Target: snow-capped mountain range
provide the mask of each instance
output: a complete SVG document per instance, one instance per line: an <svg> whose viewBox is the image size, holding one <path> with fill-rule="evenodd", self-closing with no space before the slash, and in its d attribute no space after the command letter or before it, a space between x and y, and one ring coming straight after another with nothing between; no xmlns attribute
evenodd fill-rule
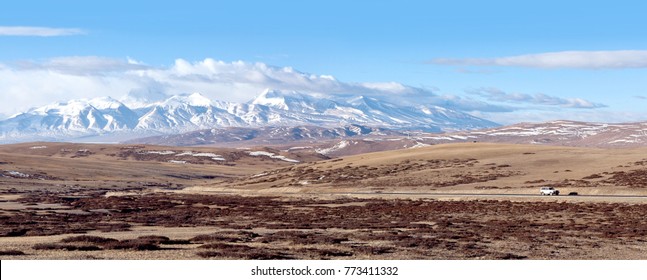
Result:
<svg viewBox="0 0 647 280"><path fill-rule="evenodd" d="M328 128L313 126L303 126L277 127L269 126L257 128L250 128L230 127L228 128L199 130L186 133L156 136L134 139L124 142L126 143L177 146L213 145L226 146L241 146L245 147L254 146L267 146L298 145L305 143L321 143L322 141L344 139L356 137L399 137L406 136L406 133L398 131L352 124L333 128Z"/></svg>
<svg viewBox="0 0 647 280"><path fill-rule="evenodd" d="M129 103L129 106L118 100L108 97L97 98L88 100L73 100L40 107L13 116L0 122L0 143L42 140L51 141L73 141L82 138L120 135L121 140L151 135L178 133L212 128L315 125L325 127L336 127L352 124L359 124L392 129L420 130L430 132L455 131L493 127L497 124L465 113L437 106L401 106L371 97L360 96L342 97L323 96L303 93L266 90L256 98L246 103L239 103L211 100L198 93L172 96L165 100L146 104Z"/></svg>

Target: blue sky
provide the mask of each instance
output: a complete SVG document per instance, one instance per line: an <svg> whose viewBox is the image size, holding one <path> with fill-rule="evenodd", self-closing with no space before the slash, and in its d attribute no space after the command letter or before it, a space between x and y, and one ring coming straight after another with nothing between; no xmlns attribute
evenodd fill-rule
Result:
<svg viewBox="0 0 647 280"><path fill-rule="evenodd" d="M214 87L177 80L178 60L189 63L189 71L229 71L241 76L267 71L263 65L278 71L287 67L301 73L334 76L343 89L360 84L394 82L431 96L430 102L454 107L503 123L568 119L613 122L647 120L647 38L646 2L638 1L536 1L532 3L516 1L187 1L136 1L16 1L3 2L0 29L0 113L6 116L31 107L71 98L91 97L109 94L116 98L149 85L168 94L181 93L173 91L200 91L213 98L240 101L251 98L258 89L267 86L267 79L238 81L230 90L220 78L211 81L220 85ZM325 92L331 89L316 81L306 85L287 76L283 87ZM226 64L215 70L207 59ZM134 81L135 77L144 77L148 82ZM235 61L245 62L244 66L234 66ZM383 94L391 89L379 87Z"/></svg>

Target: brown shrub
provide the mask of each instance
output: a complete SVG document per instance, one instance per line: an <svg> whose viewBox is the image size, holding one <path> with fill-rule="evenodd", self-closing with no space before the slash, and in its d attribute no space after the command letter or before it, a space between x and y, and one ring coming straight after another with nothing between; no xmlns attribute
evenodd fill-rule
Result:
<svg viewBox="0 0 647 280"><path fill-rule="evenodd" d="M112 232L129 231L131 226L130 224L126 223L99 223L95 226L97 230L104 232Z"/></svg>
<svg viewBox="0 0 647 280"><path fill-rule="evenodd" d="M205 234L196 236L190 239L190 241L197 242L212 242L216 241L225 242L235 243L240 242L249 242L255 238L259 237L260 235L250 231L226 231L222 232L218 232L210 234Z"/></svg>
<svg viewBox="0 0 647 280"><path fill-rule="evenodd" d="M510 253L507 253L503 254L496 254L493 258L493 259L510 260L514 260L527 259L527 256L518 255Z"/></svg>
<svg viewBox="0 0 647 280"><path fill-rule="evenodd" d="M61 242L66 243L72 243L81 242L94 244L98 245L117 241L116 239L110 238L106 238L97 236L85 235L80 235L82 236L77 236L69 237L62 239Z"/></svg>
<svg viewBox="0 0 647 280"><path fill-rule="evenodd" d="M271 260L290 259L294 259L289 256L282 253L269 250L255 249L246 251L231 252L215 251L201 251L195 254L203 258L230 258L239 259L262 260Z"/></svg>
<svg viewBox="0 0 647 280"><path fill-rule="evenodd" d="M357 247L352 247L355 251L369 255L380 255L384 254L393 253L395 250L395 248L391 247L375 246L377 247L371 246L359 246Z"/></svg>
<svg viewBox="0 0 647 280"><path fill-rule="evenodd" d="M335 237L316 232L292 231L279 231L274 233L266 235L260 238L259 241L263 243L267 243L278 242L282 241L289 242L296 244L302 244L306 245L311 244L338 244L342 242L349 241L348 237L340 236Z"/></svg>
<svg viewBox="0 0 647 280"><path fill-rule="evenodd" d="M154 241L138 239L129 239L125 240L119 241L105 244L104 248L108 249L123 250L134 250L139 251L158 250L162 249Z"/></svg>
<svg viewBox="0 0 647 280"><path fill-rule="evenodd" d="M591 174L591 175L583 177L582 179L593 179L601 178L605 177L600 175L600 174Z"/></svg>
<svg viewBox="0 0 647 280"><path fill-rule="evenodd" d="M245 245L232 244L222 243L208 243L210 244L206 244L199 246L199 248L206 249L211 249L230 250L250 250L255 248Z"/></svg>
<svg viewBox="0 0 647 280"><path fill-rule="evenodd" d="M78 251L98 251L103 249L99 247L94 245L79 245L81 246L65 244L47 243L43 243L41 244L37 244L32 247L33 249L38 250L55 250Z"/></svg>
<svg viewBox="0 0 647 280"><path fill-rule="evenodd" d="M15 250L1 250L0 252L0 256L12 256L25 255L25 253L21 251Z"/></svg>
<svg viewBox="0 0 647 280"><path fill-rule="evenodd" d="M170 240L171 239L165 236L153 235L148 235L146 236L141 236L137 237L138 240L147 241L151 243L157 243L159 244Z"/></svg>

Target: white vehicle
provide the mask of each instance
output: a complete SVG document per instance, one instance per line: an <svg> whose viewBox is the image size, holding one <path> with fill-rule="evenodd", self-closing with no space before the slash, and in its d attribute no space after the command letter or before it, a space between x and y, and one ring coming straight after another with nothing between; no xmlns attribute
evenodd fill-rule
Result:
<svg viewBox="0 0 647 280"><path fill-rule="evenodd" d="M540 190L540 194L543 195L559 195L559 190L558 190L553 187L542 187Z"/></svg>

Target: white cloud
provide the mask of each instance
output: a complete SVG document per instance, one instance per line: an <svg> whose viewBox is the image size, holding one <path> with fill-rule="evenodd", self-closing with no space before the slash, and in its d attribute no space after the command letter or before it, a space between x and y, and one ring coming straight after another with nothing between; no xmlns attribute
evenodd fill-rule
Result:
<svg viewBox="0 0 647 280"><path fill-rule="evenodd" d="M496 102L500 102L518 104L527 104L547 106L557 106L566 108L589 109L607 107L606 105L589 101L581 98L564 98L548 95L541 93L534 94L516 93L509 93L499 89L489 87L491 88L480 88L465 91L470 94L482 97L489 101Z"/></svg>
<svg viewBox="0 0 647 280"><path fill-rule="evenodd" d="M16 63L17 68L24 70L42 70L53 71L75 75L94 75L103 74L111 72L124 72L132 70L139 70L148 69L149 67L140 62L130 59L124 59L126 60L92 56L75 56L71 57L61 57L53 58L43 62L23 61Z"/></svg>
<svg viewBox="0 0 647 280"><path fill-rule="evenodd" d="M87 33L84 30L76 28L62 28L40 27L18 26L0 26L0 36L27 36L48 37L63 36L78 35L82 35Z"/></svg>
<svg viewBox="0 0 647 280"><path fill-rule="evenodd" d="M353 83L340 81L329 75L316 75L297 71L290 67L274 67L263 63L227 62L210 59L194 62L178 59L169 67L153 67L130 58L118 59L99 57L60 57L42 61L31 61L0 65L0 114L9 115L54 102L74 99L110 96L118 99L128 94L132 96L131 102L160 100L172 94L199 92L212 99L240 102L249 101L268 88L280 90L306 92L315 94L344 96L361 95L377 97L396 103L412 105L421 104L436 105L464 111L498 122L509 120L527 120L533 117L550 118L551 115L562 114L558 109L568 112L583 111L570 108L597 108L602 106L584 99L573 98L569 99L545 95L511 94L492 88L478 89L479 94L459 95L438 95L427 89L413 87L394 82ZM535 110L536 115L528 115L527 110ZM533 104L524 108L523 104Z"/></svg>
<svg viewBox="0 0 647 280"><path fill-rule="evenodd" d="M403 96L425 94L429 96L434 95L430 92L397 83L354 83L342 82L329 75L316 75L297 71L290 67L275 67L260 63L250 63L239 61L229 63L208 58L202 61L192 63L179 58L172 67L161 69L148 69L140 71L134 71L138 76L162 82L168 86L169 92L189 92L198 91L204 94L211 94L211 98L236 101L246 101L252 98L267 88L282 90L292 90L313 93L344 95L368 95L397 98Z"/></svg>
<svg viewBox="0 0 647 280"><path fill-rule="evenodd" d="M23 111L32 107L40 106L54 102L72 99L106 96L111 96L119 92L127 92L132 88L136 88L141 83L118 76L87 76L73 75L66 73L44 70L19 70L5 67L0 69L0 93L0 112L7 114L14 114Z"/></svg>
<svg viewBox="0 0 647 280"><path fill-rule="evenodd" d="M393 82L388 82L386 83L362 83L362 86L366 87L366 88L378 90L382 91L399 92L405 92L411 89L399 83Z"/></svg>
<svg viewBox="0 0 647 280"><path fill-rule="evenodd" d="M568 51L543 53L494 58L465 58L461 59L449 58L440 58L428 62L434 64L459 65L509 66L539 68L569 68L592 69L610 69L633 68L647 68L647 50L619 50L615 51Z"/></svg>
<svg viewBox="0 0 647 280"><path fill-rule="evenodd" d="M476 100L472 98L449 94L445 94L430 98L429 103L435 105L443 107L451 108L463 111L470 112L511 112L519 109L519 108L507 105L498 105L485 102L480 100Z"/></svg>
<svg viewBox="0 0 647 280"><path fill-rule="evenodd" d="M131 93L139 99L159 99L169 94L199 92L213 99L241 102L250 100L268 88L283 90L292 90L313 93L341 95L360 95L377 96L400 102L411 100L418 101L435 95L430 91L395 83L352 83L342 82L329 75L317 75L299 72L289 67L275 67L260 63L251 63L239 61L225 62L208 58L194 63L178 58L171 67L152 67L130 58L119 59L92 57L64 57L54 58L44 61L24 61L8 65L0 65L0 112L13 114L35 106L41 106L49 103L77 98L90 98L104 96L121 97ZM401 98L413 96L417 98Z"/></svg>

